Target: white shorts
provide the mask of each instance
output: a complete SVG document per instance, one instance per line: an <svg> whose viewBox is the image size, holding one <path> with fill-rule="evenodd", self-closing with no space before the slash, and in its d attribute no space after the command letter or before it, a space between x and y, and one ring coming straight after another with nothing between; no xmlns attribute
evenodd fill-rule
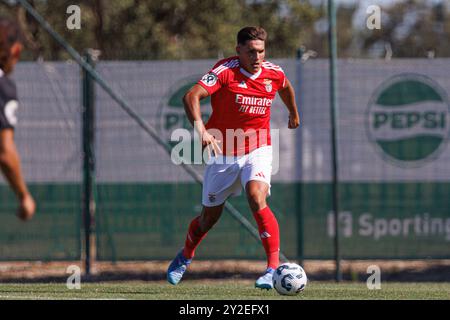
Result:
<svg viewBox="0 0 450 320"><path fill-rule="evenodd" d="M263 146L245 155L237 157L229 156L214 156L210 158L206 166L203 182L202 199L202 204L207 207L218 206L225 202L228 197L241 195L242 187L245 189L247 182L254 180L262 181L269 185L269 196L270 194L270 186L272 167L272 146Z"/></svg>

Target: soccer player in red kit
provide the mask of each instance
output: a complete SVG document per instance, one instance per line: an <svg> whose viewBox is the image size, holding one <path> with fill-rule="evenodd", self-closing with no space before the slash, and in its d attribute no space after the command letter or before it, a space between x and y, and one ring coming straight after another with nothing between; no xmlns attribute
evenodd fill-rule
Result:
<svg viewBox="0 0 450 320"><path fill-rule="evenodd" d="M295 100L295 94L292 86L280 67L265 60L265 41L268 33L261 27L245 27L238 32L236 49L237 55L220 61L187 92L183 99L187 116L202 139L202 145L210 151L211 156L207 163L204 176L202 199L202 213L191 221L184 246L169 266L167 273L167 280L174 285L179 282L194 256L195 249L221 216L227 197L239 195L244 186L250 208L257 223L260 236L267 258L267 269L254 285L259 288L272 289L272 276L279 263L279 229L277 220L265 201L270 192L270 182L272 166L272 149L270 135L270 110L277 91L289 112L288 127L292 129L299 127L300 120ZM206 125L201 121L200 100L211 95L212 113Z"/></svg>

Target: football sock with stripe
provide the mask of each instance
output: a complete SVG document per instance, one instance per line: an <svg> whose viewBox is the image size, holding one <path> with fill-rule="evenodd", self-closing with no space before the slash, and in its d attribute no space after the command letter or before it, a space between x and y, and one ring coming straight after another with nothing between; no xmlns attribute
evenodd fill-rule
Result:
<svg viewBox="0 0 450 320"><path fill-rule="evenodd" d="M279 248L280 244L279 233L279 226L276 218L268 206L267 206L259 211L252 213L257 223L260 237L267 256L267 267L269 268L276 269L279 264Z"/></svg>
<svg viewBox="0 0 450 320"><path fill-rule="evenodd" d="M192 220L190 224L186 238L185 245L183 250L183 254L185 258L190 259L194 258L195 250L204 237L206 236L207 232L202 232L200 226L200 216L198 216Z"/></svg>

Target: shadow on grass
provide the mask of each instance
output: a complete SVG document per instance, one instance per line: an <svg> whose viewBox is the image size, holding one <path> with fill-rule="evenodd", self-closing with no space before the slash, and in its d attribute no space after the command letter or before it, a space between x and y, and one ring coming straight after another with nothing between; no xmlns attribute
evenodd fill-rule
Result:
<svg viewBox="0 0 450 320"><path fill-rule="evenodd" d="M399 282L446 282L450 281L450 266L434 266L425 269L417 270L382 271L381 275L382 281ZM103 282L128 281L166 281L166 273L156 272L109 271L82 277L82 282L88 283ZM187 272L184 277L184 280L256 280L260 275L260 273L252 272L244 272L240 273L223 271L211 270L212 271L192 272ZM0 278L0 283L65 283L68 276L47 276L25 277L16 277ZM342 278L347 281L365 282L369 275L364 273L357 273L349 271L343 271ZM335 274L332 271L328 272L308 273L308 278L313 281L333 281Z"/></svg>

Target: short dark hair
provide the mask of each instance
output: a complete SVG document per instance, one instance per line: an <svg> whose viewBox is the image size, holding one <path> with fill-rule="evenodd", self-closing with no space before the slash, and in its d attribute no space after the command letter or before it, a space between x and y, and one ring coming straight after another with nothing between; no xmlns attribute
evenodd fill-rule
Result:
<svg viewBox="0 0 450 320"><path fill-rule="evenodd" d="M10 55L10 50L13 45L18 41L20 41L20 34L18 25L10 19L5 17L0 17L0 68L3 69L8 62Z"/></svg>
<svg viewBox="0 0 450 320"><path fill-rule="evenodd" d="M267 36L267 32L261 27L257 27L252 26L248 27L245 27L240 30L237 35L237 43L240 44L244 45L248 40L259 40L266 41Z"/></svg>

